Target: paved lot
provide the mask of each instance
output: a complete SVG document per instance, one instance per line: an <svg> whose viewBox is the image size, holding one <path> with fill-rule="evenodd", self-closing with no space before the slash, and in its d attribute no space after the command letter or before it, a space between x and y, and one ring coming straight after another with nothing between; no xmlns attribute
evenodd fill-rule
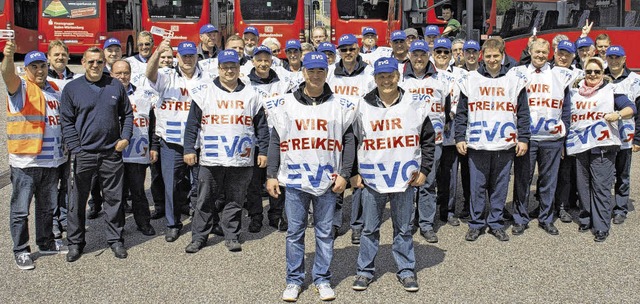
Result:
<svg viewBox="0 0 640 304"><path fill-rule="evenodd" d="M611 302L640 303L640 243L634 237L640 235L640 217L633 211L624 225L614 226L606 243L594 243L591 234L577 232L577 224L557 223L561 235L551 237L537 227L535 220L523 236L512 237L509 242L498 242L492 235L483 235L475 243L465 242L466 224L458 227L444 226L439 228L440 243L428 244L416 233L415 244L417 260L417 275L422 290L413 294L403 291L395 279L395 266L391 254L391 223L387 220L383 225L376 280L365 293L351 290L358 248L350 244L350 233L346 226L335 244L332 285L336 286L338 303L377 303L474 302L478 303L537 302L562 303ZM279 303L284 283L285 259L284 234L267 227L259 234L243 233L243 252L231 253L226 250L220 237L210 237L207 247L197 254L187 255L183 249L190 242L189 221L186 217L182 236L174 243L165 243L163 234L164 220L151 222L160 235L148 238L136 231L133 219L128 214L124 243L129 249L129 259L117 260L106 245L103 233L104 217L88 221L87 244L83 257L75 263L67 263L63 255L38 257L34 271L21 271L14 265L8 220L11 185L0 189L0 251L0 271L5 276L0 282L0 298L2 303L49 302L59 303L182 302L247 303ZM307 229L307 271L311 268L314 249L312 229ZM301 303L318 302L317 294L310 288L305 288L300 299ZM638 185L640 164L637 154L633 162L633 184ZM8 167L5 149L1 154L0 172ZM33 251L37 251L34 244L34 225L31 221ZM638 197L640 192L632 186L632 198ZM0 127L5 128L4 105ZM6 147L6 139L3 135L1 145ZM307 276L306 287L312 281ZM244 227L249 223L245 216ZM349 202L345 214L349 214Z"/></svg>

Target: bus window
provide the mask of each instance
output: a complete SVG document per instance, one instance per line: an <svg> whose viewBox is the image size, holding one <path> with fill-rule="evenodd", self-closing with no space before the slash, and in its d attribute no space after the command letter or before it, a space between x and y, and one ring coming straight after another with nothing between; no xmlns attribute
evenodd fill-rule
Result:
<svg viewBox="0 0 640 304"><path fill-rule="evenodd" d="M277 1L269 0L255 0L253 1L246 1L241 4L241 11L242 17L246 22L259 21L266 21L275 22L276 20L282 22L290 22L295 20L298 9L298 0L281 0Z"/></svg>
<svg viewBox="0 0 640 304"><path fill-rule="evenodd" d="M133 16L127 1L114 1L110 2L107 2L107 31L119 30L126 29L133 29Z"/></svg>
<svg viewBox="0 0 640 304"><path fill-rule="evenodd" d="M180 1L158 0L148 0L149 8L149 14L152 19L187 19L191 20L195 19L199 19L202 12L202 0L186 0Z"/></svg>
<svg viewBox="0 0 640 304"><path fill-rule="evenodd" d="M385 1L378 1L376 5L372 5L372 3L366 0L337 0L337 5L340 19L348 20L351 19L376 19L387 20L388 14L389 2ZM400 13L398 8L396 10L396 16ZM395 2L399 4L400 0Z"/></svg>
<svg viewBox="0 0 640 304"><path fill-rule="evenodd" d="M4 13L5 5L5 0L0 0L0 14L3 14Z"/></svg>
<svg viewBox="0 0 640 304"><path fill-rule="evenodd" d="M37 30L38 28L37 18L33 18L38 15L38 8L37 1L33 0L16 0L14 3L14 15L15 25L19 27L23 27L28 29ZM4 9L4 0L2 6Z"/></svg>

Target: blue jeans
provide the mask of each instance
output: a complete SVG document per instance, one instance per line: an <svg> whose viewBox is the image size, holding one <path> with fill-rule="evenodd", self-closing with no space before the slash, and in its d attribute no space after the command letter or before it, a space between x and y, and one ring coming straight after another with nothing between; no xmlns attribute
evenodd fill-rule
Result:
<svg viewBox="0 0 640 304"><path fill-rule="evenodd" d="M41 247L46 247L54 238L52 230L54 208L55 209L57 205L58 188L58 168L19 168L11 167L12 195L10 205L10 231L14 246L13 248L14 254L25 252L30 252L29 241L28 223L29 207L31 200L35 195L35 208L36 244Z"/></svg>
<svg viewBox="0 0 640 304"><path fill-rule="evenodd" d="M355 231L362 231L363 227L363 222L362 193L362 189L358 188L354 188L352 195L352 208L350 222L351 229Z"/></svg>
<svg viewBox="0 0 640 304"><path fill-rule="evenodd" d="M165 187L164 193L165 199L165 214L168 228L182 228L181 215L181 206L189 201L190 196L189 192L192 187L190 181L189 168L183 159L183 147L175 144L167 143L161 139L160 155L162 176Z"/></svg>
<svg viewBox="0 0 640 304"><path fill-rule="evenodd" d="M442 152L442 145L436 145L434 156L434 161L431 170L428 175L425 184L419 187L418 188L417 200L416 219L418 221L418 225L421 231L433 230L434 226L436 210L436 200L437 196L436 187L436 174L438 170L439 163Z"/></svg>
<svg viewBox="0 0 640 304"><path fill-rule="evenodd" d="M305 256L305 249L304 240L310 203L313 202L313 209L314 225L316 240L316 251L312 273L312 277L315 284L328 283L331 277L330 266L333 255L333 250L334 240L331 234L333 216L336 203L336 194L330 190L319 196L313 195L294 188L286 187L285 210L288 220L288 227L286 239L286 280L287 284L303 285L305 274L304 260Z"/></svg>
<svg viewBox="0 0 640 304"><path fill-rule="evenodd" d="M615 199L616 203L613 209L613 214L626 216L628 212L629 206L628 206L630 190L630 177L632 153L632 149L622 149L617 153L615 163L616 168Z"/></svg>
<svg viewBox="0 0 640 304"><path fill-rule="evenodd" d="M382 222L384 209L387 201L390 201L391 209L391 216L393 227L393 240L392 251L398 270L397 275L402 278L414 275L415 263L415 259L411 224L413 213L413 199L415 192L414 187L408 187L404 192L388 193L385 194L377 192L371 188L365 187L362 191L364 230L363 228L360 246L357 262L357 275L361 275L369 278L373 278L375 270L374 261L378 252L380 236L380 227Z"/></svg>

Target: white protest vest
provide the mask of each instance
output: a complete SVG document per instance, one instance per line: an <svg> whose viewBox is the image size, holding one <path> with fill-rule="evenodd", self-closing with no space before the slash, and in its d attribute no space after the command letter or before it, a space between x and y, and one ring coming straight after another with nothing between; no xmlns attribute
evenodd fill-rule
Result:
<svg viewBox="0 0 640 304"><path fill-rule="evenodd" d="M268 100L266 104L267 115L268 119L280 136L280 165L278 175L278 180L282 186L294 188L318 196L324 194L330 187L341 169L343 145L342 139L345 132L355 119L356 100L334 95L328 100L318 106L307 106L302 104L291 94L287 94L279 98Z"/></svg>
<svg viewBox="0 0 640 304"><path fill-rule="evenodd" d="M516 70L511 70L504 77L494 78L484 77L476 71L470 72L467 77L463 77L458 83L462 92L468 97L468 116L466 140L468 147L475 150L497 151L510 149L516 145L517 139L517 97L527 82L526 75Z"/></svg>
<svg viewBox="0 0 640 304"><path fill-rule="evenodd" d="M43 95L45 99L45 125L41 152L37 155L19 154L9 154L9 162L10 166L18 168L40 167L43 168L54 168L66 162L67 156L65 149L63 148L62 133L62 129L59 110L60 106L61 92L56 90L54 93L48 91L42 90ZM23 102L27 102L26 84L25 80L21 78L21 84L19 88L21 91Z"/></svg>
<svg viewBox="0 0 640 304"><path fill-rule="evenodd" d="M633 103L640 95L640 76L635 73L630 73L628 77L618 83L612 84L614 87L614 92L617 94L625 94ZM635 121L634 117L629 119L623 119L622 124L619 128L619 135L621 142L621 149L628 149L632 148L635 131Z"/></svg>
<svg viewBox="0 0 640 304"><path fill-rule="evenodd" d="M333 93L340 95L352 96L357 97L363 97L377 86L375 85L374 77L370 74L366 73L366 68L361 74L353 76L336 76L335 74L331 74L328 78L327 81Z"/></svg>
<svg viewBox="0 0 640 304"><path fill-rule="evenodd" d="M423 123L429 112L427 104L415 99L409 94L405 94L400 102L388 108L376 107L361 101L358 113L357 124L359 143L358 152L358 170L365 184L381 193L402 192L406 190L413 173L420 171L421 161L421 152L420 137Z"/></svg>
<svg viewBox="0 0 640 304"><path fill-rule="evenodd" d="M423 79L409 78L405 78L403 82L398 85L405 90L405 94L410 96L412 100L422 102L427 104L427 111L435 132L435 143L440 145L443 141L443 136L445 117L444 111L446 98L449 93L447 83L439 77L440 72L437 73Z"/></svg>
<svg viewBox="0 0 640 304"><path fill-rule="evenodd" d="M136 56L132 56L130 57L125 58L126 61L130 63L132 76L134 74L146 74L147 62L142 62L137 59Z"/></svg>
<svg viewBox="0 0 640 304"><path fill-rule="evenodd" d="M535 67L531 66L520 66L513 69L518 69L527 74L530 80L526 87L527 93L527 101L530 109L531 127L531 140L540 141L554 141L563 138L566 134L566 127L562 120L562 116L565 94L565 89L572 83L573 73L569 70L565 68L557 67L550 69L547 63L541 69L540 73L535 73Z"/></svg>
<svg viewBox="0 0 640 304"><path fill-rule="evenodd" d="M210 80L189 84L190 93L196 103L202 111L201 127L198 138L201 144L200 165L205 166L244 167L253 166L254 162L255 142L255 134L253 119L260 109L257 95L251 85L247 85L239 92L228 92L218 87Z"/></svg>
<svg viewBox="0 0 640 304"><path fill-rule="evenodd" d="M150 162L149 156L150 146L149 129L150 119L150 115L153 105L157 104L158 96L156 92L150 89L142 88L138 87L133 95L129 95L129 99L133 110L133 129L132 136L127 147L122 151L123 161L127 163L149 164Z"/></svg>
<svg viewBox="0 0 640 304"><path fill-rule="evenodd" d="M443 146L455 146L455 120L454 118L456 113L457 107L460 97L460 87L456 84L456 80L461 78L464 75L468 73L466 70L456 67L452 67L452 72L447 71L446 73L439 73L439 77L449 83L449 87L448 87L450 99L451 106L450 113L445 113L445 118L447 114L451 117L449 123L445 125L443 132L443 136L442 142Z"/></svg>
<svg viewBox="0 0 640 304"><path fill-rule="evenodd" d="M566 142L567 154L572 155L577 154L591 149L597 147L621 145L617 123L611 124L604 119L605 115L614 111L615 106L614 99L614 87L610 84L608 84L600 89L592 96L588 98L581 96L578 92L578 88L574 88L570 91L572 103L570 131L567 136Z"/></svg>
<svg viewBox="0 0 640 304"><path fill-rule="evenodd" d="M266 100L268 100L286 94L290 86L290 82L281 80L279 81L267 84L262 84L254 82L250 82L255 91L258 95L258 99L260 103L260 105L266 108L265 105ZM269 129L273 127L269 121L267 121Z"/></svg>
<svg viewBox="0 0 640 304"><path fill-rule="evenodd" d="M192 100L188 88L188 84L197 83L200 79L197 70L192 79L187 79L178 74L175 69L166 74L158 73L157 82L151 86L158 92L160 97L155 107L156 125L155 133L168 143L176 144L182 146L184 143L184 132Z"/></svg>

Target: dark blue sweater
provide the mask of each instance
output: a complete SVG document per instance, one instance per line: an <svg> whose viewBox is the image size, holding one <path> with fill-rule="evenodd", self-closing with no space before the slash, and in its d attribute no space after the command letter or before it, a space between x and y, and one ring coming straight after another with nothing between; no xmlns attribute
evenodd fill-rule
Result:
<svg viewBox="0 0 640 304"><path fill-rule="evenodd" d="M83 151L90 152L102 152L111 151L119 140L124 139L130 140L132 135L133 111L125 88L118 80L104 74L98 82L92 83L84 77L77 78L66 85L62 93L60 112L63 136L63 140L68 150L73 154Z"/></svg>

